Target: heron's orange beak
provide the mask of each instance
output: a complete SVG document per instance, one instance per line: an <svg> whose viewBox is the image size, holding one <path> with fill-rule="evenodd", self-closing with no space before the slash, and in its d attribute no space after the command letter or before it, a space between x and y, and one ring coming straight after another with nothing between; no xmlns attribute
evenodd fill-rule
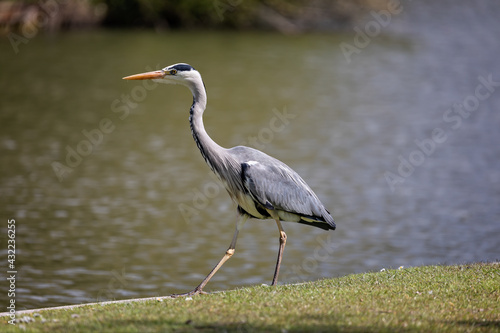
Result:
<svg viewBox="0 0 500 333"><path fill-rule="evenodd" d="M159 79L164 77L165 76L165 72L161 70L157 70L159 71L154 71L138 74L123 77L123 79L128 80L138 80L155 79Z"/></svg>

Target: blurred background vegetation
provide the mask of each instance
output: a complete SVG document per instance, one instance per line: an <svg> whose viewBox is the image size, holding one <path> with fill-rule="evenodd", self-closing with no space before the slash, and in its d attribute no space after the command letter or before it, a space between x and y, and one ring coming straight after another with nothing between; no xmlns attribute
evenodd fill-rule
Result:
<svg viewBox="0 0 500 333"><path fill-rule="evenodd" d="M249 30L254 29L276 31L284 33L297 33L311 31L324 31L339 30L349 25L357 18L368 10L378 8L385 4L385 0L167 0L28 0L24 1L0 1L0 32L5 33L13 31L45 30L50 31L87 28L99 26L153 28L158 30L179 29L228 29Z"/></svg>

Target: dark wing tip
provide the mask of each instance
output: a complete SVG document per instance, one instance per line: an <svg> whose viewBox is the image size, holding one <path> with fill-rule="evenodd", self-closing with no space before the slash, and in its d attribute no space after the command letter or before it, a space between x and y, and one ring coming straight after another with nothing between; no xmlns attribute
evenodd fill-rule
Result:
<svg viewBox="0 0 500 333"><path fill-rule="evenodd" d="M313 226L320 228L324 230L334 230L336 229L336 225L334 221L334 220L330 214L326 215L324 215L320 217L318 216L314 216L302 215L302 219L298 222L300 223Z"/></svg>
<svg viewBox="0 0 500 333"><path fill-rule="evenodd" d="M302 220L301 219L298 223L311 226L317 227L324 230L335 230L336 228L335 224L331 225L329 223L323 222L310 222Z"/></svg>
<svg viewBox="0 0 500 333"><path fill-rule="evenodd" d="M336 225L334 220L331 216L330 214L329 218L331 219L325 221L328 223L332 230L335 230L336 229Z"/></svg>

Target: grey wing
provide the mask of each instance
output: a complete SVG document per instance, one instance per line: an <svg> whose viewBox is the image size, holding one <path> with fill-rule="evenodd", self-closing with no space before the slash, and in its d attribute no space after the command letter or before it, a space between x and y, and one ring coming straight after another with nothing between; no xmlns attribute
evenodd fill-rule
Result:
<svg viewBox="0 0 500 333"><path fill-rule="evenodd" d="M242 176L244 185L254 199L267 209L273 209L299 215L303 220L310 221L326 222L331 228L335 228L334 220L326 209L316 195L299 175L289 167L283 164L275 164L269 165L253 161L242 163Z"/></svg>

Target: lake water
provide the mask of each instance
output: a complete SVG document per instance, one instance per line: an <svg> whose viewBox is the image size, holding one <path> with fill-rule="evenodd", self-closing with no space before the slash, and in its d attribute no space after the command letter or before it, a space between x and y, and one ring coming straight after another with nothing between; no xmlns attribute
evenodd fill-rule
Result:
<svg viewBox="0 0 500 333"><path fill-rule="evenodd" d="M279 283L290 283L388 268L498 260L500 240L500 42L500 6L491 0L460 4L423 1L406 5L383 26L370 16L357 27L371 29L364 37L352 31L336 34L310 34L294 36L261 33L96 31L49 36L40 34L14 49L5 37L0 42L0 154L1 277L7 273L7 220L16 220L16 309L32 308L106 300L165 295L192 290L220 259L230 243L237 217L234 204L210 173L192 139L187 119L192 99L187 88L126 80L121 77L181 62L190 63L202 73L210 101L204 119L208 133L222 146L250 145L276 157L295 169L312 187L335 218L338 229L330 232L292 223L283 223L288 236ZM241 232L235 256L226 263L205 289L220 290L271 282L278 246L278 232L274 221L249 220ZM0 292L0 304L7 304L7 292ZM8 290L3 277L2 290Z"/></svg>

